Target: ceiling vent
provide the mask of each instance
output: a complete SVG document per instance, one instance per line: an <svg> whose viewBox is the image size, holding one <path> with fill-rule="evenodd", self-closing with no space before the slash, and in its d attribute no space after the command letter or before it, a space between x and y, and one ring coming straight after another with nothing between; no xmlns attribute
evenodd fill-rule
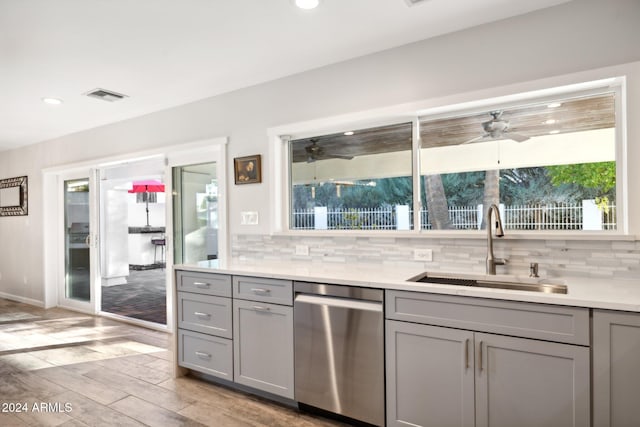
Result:
<svg viewBox="0 0 640 427"><path fill-rule="evenodd" d="M85 93L86 96L95 98L110 102L115 102L127 97L127 95L121 94L111 91L99 88L89 91L89 92Z"/></svg>
<svg viewBox="0 0 640 427"><path fill-rule="evenodd" d="M425 3L430 0L405 0L405 1L409 7L414 6L421 3Z"/></svg>

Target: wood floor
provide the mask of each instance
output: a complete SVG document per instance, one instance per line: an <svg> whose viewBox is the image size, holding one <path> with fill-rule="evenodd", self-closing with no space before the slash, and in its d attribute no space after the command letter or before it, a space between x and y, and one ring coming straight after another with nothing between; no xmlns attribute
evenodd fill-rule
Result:
<svg viewBox="0 0 640 427"><path fill-rule="evenodd" d="M85 315L60 309L46 310L0 298L0 426L162 426L334 426L338 423L308 414L243 393L188 377L173 379L170 370L169 334L142 328L104 318Z"/></svg>

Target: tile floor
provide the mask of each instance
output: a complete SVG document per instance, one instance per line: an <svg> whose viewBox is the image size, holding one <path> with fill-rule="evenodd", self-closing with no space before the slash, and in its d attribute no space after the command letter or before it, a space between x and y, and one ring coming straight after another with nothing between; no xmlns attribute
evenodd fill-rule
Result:
<svg viewBox="0 0 640 427"><path fill-rule="evenodd" d="M166 333L138 327L100 317L90 316L60 309L46 310L0 298L0 426L162 426L335 426L339 423L308 414L250 395L188 377L172 379L169 346L171 336Z"/></svg>

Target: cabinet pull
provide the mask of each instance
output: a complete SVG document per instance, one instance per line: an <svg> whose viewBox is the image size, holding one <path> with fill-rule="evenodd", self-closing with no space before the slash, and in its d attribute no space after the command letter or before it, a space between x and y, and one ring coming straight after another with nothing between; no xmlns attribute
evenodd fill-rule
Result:
<svg viewBox="0 0 640 427"><path fill-rule="evenodd" d="M206 358L208 359L212 357L211 354L203 352L197 351L195 351L195 353L198 357L202 358Z"/></svg>
<svg viewBox="0 0 640 427"><path fill-rule="evenodd" d="M482 351L483 345L483 341L480 341L479 346L479 370L482 371L483 369L483 349Z"/></svg>
<svg viewBox="0 0 640 427"><path fill-rule="evenodd" d="M212 285L210 283L200 282L194 282L194 285L199 288L208 288Z"/></svg>
<svg viewBox="0 0 640 427"><path fill-rule="evenodd" d="M469 367L469 339L467 339L466 338L464 347L465 359L465 369L468 369Z"/></svg>
<svg viewBox="0 0 640 427"><path fill-rule="evenodd" d="M206 318L210 317L210 314L206 313L198 312L194 312L194 315L198 317L208 317Z"/></svg>
<svg viewBox="0 0 640 427"><path fill-rule="evenodd" d="M270 293L270 289L260 288L251 288L251 291L255 293Z"/></svg>
<svg viewBox="0 0 640 427"><path fill-rule="evenodd" d="M269 307L259 306L253 305L252 308L257 311L267 312L271 310L270 309Z"/></svg>

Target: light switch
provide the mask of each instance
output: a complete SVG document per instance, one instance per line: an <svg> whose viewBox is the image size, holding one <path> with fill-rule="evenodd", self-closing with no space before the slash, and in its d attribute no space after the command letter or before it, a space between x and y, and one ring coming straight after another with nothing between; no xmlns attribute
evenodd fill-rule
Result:
<svg viewBox="0 0 640 427"><path fill-rule="evenodd" d="M259 221L258 216L259 218L258 212L252 211L244 211L242 212L241 213L241 225L258 225Z"/></svg>

